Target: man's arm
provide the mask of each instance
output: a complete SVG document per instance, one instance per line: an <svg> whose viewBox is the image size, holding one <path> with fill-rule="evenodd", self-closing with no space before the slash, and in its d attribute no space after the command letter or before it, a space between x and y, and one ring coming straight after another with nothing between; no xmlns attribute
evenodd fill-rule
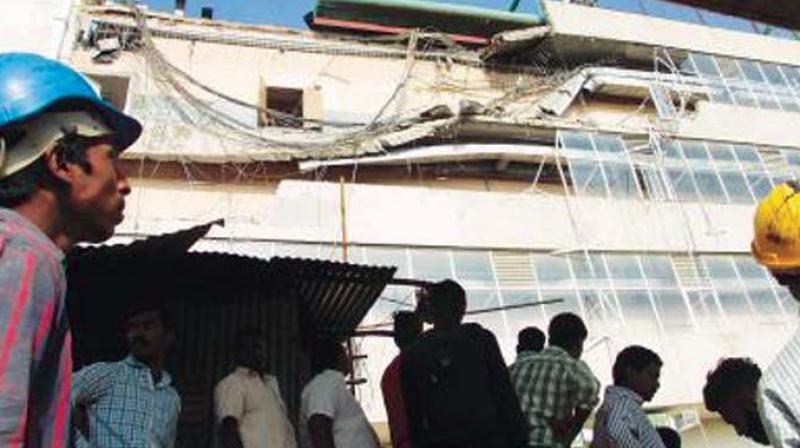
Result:
<svg viewBox="0 0 800 448"><path fill-rule="evenodd" d="M621 404L610 408L608 413L608 417L604 423L604 428L609 438L612 442L614 447L621 448L642 448L642 445L638 437L635 437L634 433L637 429L632 422L632 417L628 411Z"/></svg>
<svg viewBox="0 0 800 448"><path fill-rule="evenodd" d="M243 443L239 431L239 423L244 413L244 390L231 378L224 380L218 384L215 390L215 409L217 417L220 421L219 432L219 440L220 448L243 448Z"/></svg>
<svg viewBox="0 0 800 448"><path fill-rule="evenodd" d="M315 414L310 417L307 424L309 434L313 448L336 448L332 430L333 422L330 417L320 414Z"/></svg>
<svg viewBox="0 0 800 448"><path fill-rule="evenodd" d="M55 276L51 264L33 252L23 252L6 247L0 272L0 446L24 446L29 407L35 391L30 391L30 379L36 376L36 351L40 349L38 343L46 339L52 329L46 310L58 306L59 294L58 280ZM43 365L39 369L57 369L59 366Z"/></svg>
<svg viewBox="0 0 800 448"><path fill-rule="evenodd" d="M562 439L564 446L569 447L582 428L592 411L597 405L599 401L600 384L587 365L580 360L576 362L576 367L571 376L577 390L575 408L572 416L556 424L556 429L563 437Z"/></svg>
<svg viewBox="0 0 800 448"><path fill-rule="evenodd" d="M73 375L71 385L71 396L70 400L72 417L72 423L80 435L88 441L89 439L89 426L88 409L90 405L107 392L112 383L111 379L113 374L114 364L108 363L97 363L85 367Z"/></svg>

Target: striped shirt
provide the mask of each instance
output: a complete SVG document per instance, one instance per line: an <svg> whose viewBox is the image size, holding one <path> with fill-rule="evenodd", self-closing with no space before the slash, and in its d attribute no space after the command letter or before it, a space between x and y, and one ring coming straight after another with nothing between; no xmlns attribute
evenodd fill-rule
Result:
<svg viewBox="0 0 800 448"><path fill-rule="evenodd" d="M70 377L72 368L70 331L65 303L66 282L62 264L63 254L44 233L22 216L9 209L0 209L0 448L36 447L59 448L66 446L69 427L69 403Z"/></svg>
<svg viewBox="0 0 800 448"><path fill-rule="evenodd" d="M111 363L96 363L82 369L74 375L72 393L72 407L82 406L86 407L89 420L89 445L83 437L78 437L77 446L90 446L94 448L170 448L174 446L176 436L178 419L181 407L179 395L171 385L171 376L164 371L159 382L154 384L150 369L130 355L122 361Z"/></svg>
<svg viewBox="0 0 800 448"><path fill-rule="evenodd" d="M766 370L759 383L757 397L759 412L771 445L776 448L800 447L800 377L798 373L800 369L800 331L799 329Z"/></svg>
<svg viewBox="0 0 800 448"><path fill-rule="evenodd" d="M665 448L662 440L642 409L643 398L635 392L627 388L618 386L610 386L606 388L604 400L595 417L594 432L591 448Z"/></svg>
<svg viewBox="0 0 800 448"><path fill-rule="evenodd" d="M511 368L511 377L529 426L529 446L559 447L560 443L555 436L551 424L569 417L576 408L587 410L593 409L599 401L600 384L584 361L572 358L565 350L550 345L541 352L519 357Z"/></svg>

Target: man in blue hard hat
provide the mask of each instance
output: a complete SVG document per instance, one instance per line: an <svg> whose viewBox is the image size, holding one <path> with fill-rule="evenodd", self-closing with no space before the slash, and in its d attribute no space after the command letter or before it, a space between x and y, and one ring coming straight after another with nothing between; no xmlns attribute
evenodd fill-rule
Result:
<svg viewBox="0 0 800 448"><path fill-rule="evenodd" d="M142 129L138 121L118 111L101 99L84 77L66 64L31 54L9 53L0 55L0 447L65 447L68 443L70 402L71 348L70 332L64 300L66 285L62 263L64 253L79 242L99 242L109 238L123 218L124 198L130 191L129 183L117 164L117 156L138 139Z"/></svg>

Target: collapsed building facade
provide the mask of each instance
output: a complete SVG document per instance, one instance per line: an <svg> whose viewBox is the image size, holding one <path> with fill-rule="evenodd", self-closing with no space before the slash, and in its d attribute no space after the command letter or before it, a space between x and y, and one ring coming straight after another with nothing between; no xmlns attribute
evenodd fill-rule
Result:
<svg viewBox="0 0 800 448"><path fill-rule="evenodd" d="M313 32L197 19L121 5L76 2L63 18L63 35L45 47L92 78L105 98L144 122L145 132L123 161L134 188L115 242L129 242L225 217L226 227L212 229L192 250L266 258L283 255L398 267L397 277L431 280L454 278L467 288L469 311L500 309L467 317L493 331L510 363L517 331L532 324L544 329L554 314L568 310L582 315L591 331L584 358L606 385L616 352L633 343L651 347L663 356L662 387L651 406L656 420L681 430L689 446L737 446L720 425L700 410L705 373L723 356L749 356L765 367L795 328L799 311L793 299L748 255L755 203L778 183L796 176L800 161L800 42L554 1L535 2L534 12L509 13L407 0L321 0L306 19ZM385 421L379 387L381 371L397 352L388 338L363 338L354 343L367 358L358 362L359 396L373 421ZM363 329L385 329L394 310L414 308L414 288L397 285L388 287L361 324Z"/></svg>

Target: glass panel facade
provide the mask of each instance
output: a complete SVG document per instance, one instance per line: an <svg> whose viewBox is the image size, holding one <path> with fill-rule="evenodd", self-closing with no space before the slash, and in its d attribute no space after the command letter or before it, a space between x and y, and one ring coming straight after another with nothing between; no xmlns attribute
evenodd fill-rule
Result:
<svg viewBox="0 0 800 448"><path fill-rule="evenodd" d="M646 198L657 201L672 200L724 204L755 204L769 192L775 184L800 175L800 151L690 140L661 139L652 144L653 155L640 154L635 164L630 158L624 142L617 136L569 131L559 133L559 144L569 163L568 177L574 193L579 196L608 197L619 199ZM769 169L765 160L770 160Z"/></svg>
<svg viewBox="0 0 800 448"><path fill-rule="evenodd" d="M737 60L703 54L691 53L686 59L682 67L685 74L698 77L704 80L710 91L709 96L712 102L738 105L743 107L782 110L792 112L800 112L800 74L796 68L748 60Z"/></svg>

